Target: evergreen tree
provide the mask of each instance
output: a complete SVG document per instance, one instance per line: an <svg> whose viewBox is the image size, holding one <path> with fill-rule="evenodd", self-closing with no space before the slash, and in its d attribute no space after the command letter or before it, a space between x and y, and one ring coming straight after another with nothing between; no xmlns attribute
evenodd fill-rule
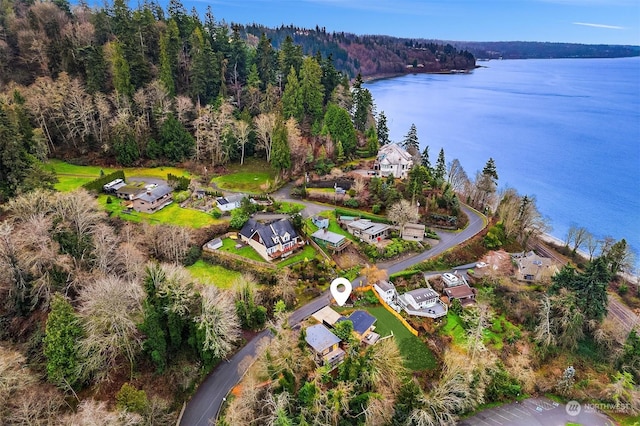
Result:
<svg viewBox="0 0 640 426"><path fill-rule="evenodd" d="M361 74L358 74L353 86L353 120L355 128L360 131L364 132L367 126L368 121L373 108L373 99L369 90L362 87L363 82Z"/></svg>
<svg viewBox="0 0 640 426"><path fill-rule="evenodd" d="M134 88L131 82L131 73L128 61L126 59L123 54L122 46L119 41L114 41L113 44L112 70L113 78L113 84L116 91L119 96L132 97L134 90Z"/></svg>
<svg viewBox="0 0 640 426"><path fill-rule="evenodd" d="M256 63L252 64L247 79L247 86L251 88L259 89L261 85L260 77L258 73ZM296 79L297 81L297 76Z"/></svg>
<svg viewBox="0 0 640 426"><path fill-rule="evenodd" d="M196 100L198 105L210 103L215 98L219 91L220 75L209 40L204 35L200 27L196 27L190 38L191 50L191 65L189 70L190 78L190 94Z"/></svg>
<svg viewBox="0 0 640 426"><path fill-rule="evenodd" d="M376 129L377 133L378 141L382 147L390 142L389 137L389 131L387 123L387 118L384 112L385 111L381 111L378 116L377 125Z"/></svg>
<svg viewBox="0 0 640 426"><path fill-rule="evenodd" d="M266 34L263 33L260 38L255 54L255 62L263 85L261 89L265 90L268 84L273 83L276 69L276 54L271 44L271 40L267 38Z"/></svg>
<svg viewBox="0 0 640 426"><path fill-rule="evenodd" d="M140 158L140 154L137 142L135 136L131 130L127 129L116 135L112 140L117 162L123 166L127 167L132 165Z"/></svg>
<svg viewBox="0 0 640 426"><path fill-rule="evenodd" d="M301 94L304 111L304 115L306 120L311 123L318 121L322 118L323 110L324 89L321 83L322 71L318 63L314 58L306 57L303 61L301 69L300 78Z"/></svg>
<svg viewBox="0 0 640 426"><path fill-rule="evenodd" d="M287 78L287 84L281 99L282 105L283 115L285 119L292 117L296 119L300 123L302 122L304 111L304 107L302 103L302 90L294 68L292 65Z"/></svg>
<svg viewBox="0 0 640 426"><path fill-rule="evenodd" d="M429 153L429 146L427 145L422 152L421 157L421 164L428 170L431 175L432 172L432 167L430 162Z"/></svg>
<svg viewBox="0 0 640 426"><path fill-rule="evenodd" d="M107 72L107 65L104 57L103 46L101 45L86 47L87 54L86 63L86 79L87 91L92 94L96 92L106 92Z"/></svg>
<svg viewBox="0 0 640 426"><path fill-rule="evenodd" d="M351 157L355 153L357 140L355 129L348 112L347 111L332 103L330 103L327 108L324 118L324 122L327 133L330 135L333 141L340 141L342 145L344 152L347 157Z"/></svg>
<svg viewBox="0 0 640 426"><path fill-rule="evenodd" d="M171 114L170 114L162 125L160 132L160 144L162 147L164 155L171 161L182 161L192 155L195 146L195 142L193 138L186 130L182 124Z"/></svg>
<svg viewBox="0 0 640 426"><path fill-rule="evenodd" d="M439 183L444 182L446 175L446 166L444 150L442 147L439 153L438 158L436 162L436 165L434 173L434 179Z"/></svg>
<svg viewBox="0 0 640 426"><path fill-rule="evenodd" d="M176 84L178 72L178 56L180 49L180 44L179 31L175 20L171 19L167 23L167 27L165 32L160 39L160 80L171 97L176 94Z"/></svg>
<svg viewBox="0 0 640 426"><path fill-rule="evenodd" d="M403 141L403 145L404 149L408 151L412 148L419 151L419 143L417 133L417 129L414 123L412 123L410 128Z"/></svg>
<svg viewBox="0 0 640 426"><path fill-rule="evenodd" d="M380 148L380 146L377 134L375 129L372 125L365 134L367 141L367 147L369 155L373 156L377 154Z"/></svg>
<svg viewBox="0 0 640 426"><path fill-rule="evenodd" d="M340 74L334 67L332 54L329 54L325 59L320 62L322 70L322 76L321 83L325 90L324 95L324 104L326 105L329 101L334 90L340 83Z"/></svg>
<svg viewBox="0 0 640 426"><path fill-rule="evenodd" d="M79 320L71 304L60 295L56 294L51 303L51 309L46 322L43 353L47 359L46 367L48 380L53 383L63 388L73 387L78 379L78 365L80 361L77 348L78 341L82 336L82 328Z"/></svg>
<svg viewBox="0 0 640 426"><path fill-rule="evenodd" d="M247 81L247 70L248 60L247 56L246 45L240 34L239 27L235 25L232 32L230 44L228 41L224 44L220 44L216 50L227 57L228 63L227 71L229 80L232 81L236 78L241 82ZM227 31L219 28L216 37L216 41L221 35L222 31ZM225 40L219 41L222 43L229 39L228 35ZM266 84L265 80L261 81Z"/></svg>
<svg viewBox="0 0 640 426"><path fill-rule="evenodd" d="M287 170L291 168L291 158L290 149L288 143L287 132L286 127L282 121L283 120L278 120L275 127L272 138L273 142L271 160L271 165L275 170L282 171Z"/></svg>
<svg viewBox="0 0 640 426"><path fill-rule="evenodd" d="M282 75L286 75L290 73L290 69L293 68L298 74L300 71L303 59L302 47L298 45L294 44L293 40L290 35L287 35L281 46L278 54L279 64L279 68Z"/></svg>

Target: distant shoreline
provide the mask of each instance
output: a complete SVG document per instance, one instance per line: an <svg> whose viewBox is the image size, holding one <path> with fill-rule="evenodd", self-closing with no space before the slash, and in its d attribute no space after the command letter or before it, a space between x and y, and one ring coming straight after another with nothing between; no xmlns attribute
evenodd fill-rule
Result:
<svg viewBox="0 0 640 426"><path fill-rule="evenodd" d="M368 83L399 77L407 75L432 74L440 75L459 74L468 74L472 73L474 69L480 68L484 66L476 66L475 68L466 70L456 70L436 71L432 71L410 72L396 73L374 74L369 76L363 77L363 82Z"/></svg>

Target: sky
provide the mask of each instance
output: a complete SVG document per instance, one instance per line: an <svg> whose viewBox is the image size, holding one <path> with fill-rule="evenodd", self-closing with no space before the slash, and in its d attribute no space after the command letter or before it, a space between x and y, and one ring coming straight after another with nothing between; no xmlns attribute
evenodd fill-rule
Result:
<svg viewBox="0 0 640 426"><path fill-rule="evenodd" d="M188 11L194 7L202 13L209 4L217 21L245 24L257 23L270 27L293 24L305 28L325 27L327 31L348 32L360 35L371 34L389 35L399 37L462 41L526 41L640 45L640 0L182 0Z"/></svg>

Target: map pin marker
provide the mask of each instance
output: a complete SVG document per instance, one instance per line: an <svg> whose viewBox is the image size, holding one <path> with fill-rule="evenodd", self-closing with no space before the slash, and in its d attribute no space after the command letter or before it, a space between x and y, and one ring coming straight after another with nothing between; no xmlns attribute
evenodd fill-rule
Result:
<svg viewBox="0 0 640 426"><path fill-rule="evenodd" d="M333 280L330 287L331 294L339 306L343 306L348 299L352 291L352 286L351 282L347 279L343 277L340 277ZM339 290L339 285L344 287L343 291Z"/></svg>

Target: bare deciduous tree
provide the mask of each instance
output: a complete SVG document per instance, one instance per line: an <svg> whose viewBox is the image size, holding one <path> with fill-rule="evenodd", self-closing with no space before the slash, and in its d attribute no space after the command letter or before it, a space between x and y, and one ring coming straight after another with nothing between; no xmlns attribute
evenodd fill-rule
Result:
<svg viewBox="0 0 640 426"><path fill-rule="evenodd" d="M81 317L85 336L79 344L79 353L83 360L80 364L82 377L91 378L98 382L104 380L116 365L119 357L125 357L129 362L132 368L136 356L141 349L141 339L137 326L141 321L142 311L142 301L144 294L140 284L135 282L127 282L112 276L95 280L80 291L79 297L80 305L79 313Z"/></svg>
<svg viewBox="0 0 640 426"><path fill-rule="evenodd" d="M210 352L216 358L224 358L233 348L240 336L240 324L236 313L232 295L228 292L220 290L213 286L208 286L201 289L201 314L193 320L197 327L204 332L203 349Z"/></svg>
<svg viewBox="0 0 640 426"><path fill-rule="evenodd" d="M396 224L400 227L401 233L405 224L415 222L417 222L419 218L418 208L414 206L408 201L403 199L398 202L390 207L387 214L388 219L392 222Z"/></svg>
<svg viewBox="0 0 640 426"><path fill-rule="evenodd" d="M454 159L453 161L449 163L447 173L448 178L448 182L451 186L452 190L456 193L460 193L464 191L465 187L469 184L469 179L458 159Z"/></svg>
<svg viewBox="0 0 640 426"><path fill-rule="evenodd" d="M188 251L192 241L192 236L190 231L183 227L167 225L151 225L145 224L143 228L146 237L145 240L151 255L158 260L178 264L182 262Z"/></svg>
<svg viewBox="0 0 640 426"><path fill-rule="evenodd" d="M243 120L238 120L234 122L234 126L237 145L241 148L241 165L245 164L244 163L245 149L247 143L249 139L251 128L250 124Z"/></svg>
<svg viewBox="0 0 640 426"><path fill-rule="evenodd" d="M266 154L266 160L270 164L273 141L272 138L276 123L276 117L275 113L263 113L254 118L255 127L258 138L258 143L256 146L257 149L264 149Z"/></svg>

